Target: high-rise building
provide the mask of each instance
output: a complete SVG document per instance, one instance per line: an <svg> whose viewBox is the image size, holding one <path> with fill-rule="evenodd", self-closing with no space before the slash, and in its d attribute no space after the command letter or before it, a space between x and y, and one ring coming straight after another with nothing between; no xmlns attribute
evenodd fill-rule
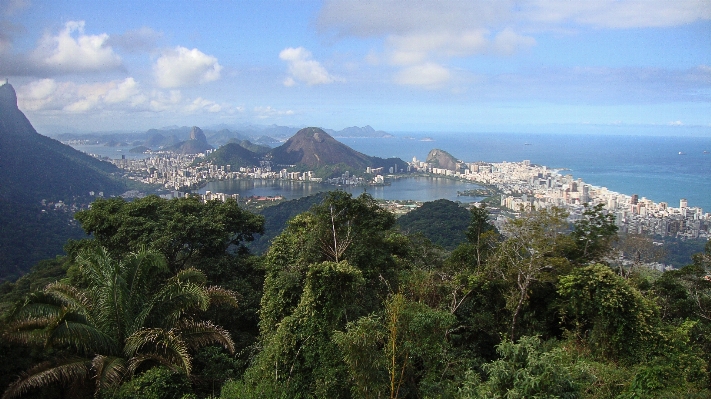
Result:
<svg viewBox="0 0 711 399"><path fill-rule="evenodd" d="M633 205L637 205L638 201L639 198L637 194L633 194L631 197L631 204Z"/></svg>
<svg viewBox="0 0 711 399"><path fill-rule="evenodd" d="M681 199L680 200L680 208L686 208L688 207L688 203L687 199L683 198Z"/></svg>

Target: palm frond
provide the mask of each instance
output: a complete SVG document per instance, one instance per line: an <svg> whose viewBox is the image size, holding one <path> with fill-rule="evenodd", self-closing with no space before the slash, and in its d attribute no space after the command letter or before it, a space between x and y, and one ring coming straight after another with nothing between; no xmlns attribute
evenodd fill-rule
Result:
<svg viewBox="0 0 711 399"><path fill-rule="evenodd" d="M92 325L65 319L59 322L51 331L47 339L47 345L55 347L70 347L74 348L80 353L88 354L99 353L116 353L118 349L117 343L109 336Z"/></svg>
<svg viewBox="0 0 711 399"><path fill-rule="evenodd" d="M151 272L155 273L163 271L168 271L168 266L165 257L159 252L147 249L144 245L137 252L133 252L124 262L123 273L127 286L127 292L133 304L139 306L131 308L137 308L144 303L148 288L155 282L151 278Z"/></svg>
<svg viewBox="0 0 711 399"><path fill-rule="evenodd" d="M220 305L229 306L234 308L238 308L238 301L237 297L238 295L235 291L228 290L218 286L210 286L205 289L210 299L210 305Z"/></svg>
<svg viewBox="0 0 711 399"><path fill-rule="evenodd" d="M223 328L208 321L202 321L198 322L190 321L184 321L180 328L180 334L183 339L191 349L196 350L205 346L214 344L221 345L231 353L234 353L234 343L230 336L229 332Z"/></svg>
<svg viewBox="0 0 711 399"><path fill-rule="evenodd" d="M152 358L161 359L173 368L177 368L189 375L191 371L191 357L188 352L188 346L180 335L180 331L176 329L144 328L127 338L123 353L130 358L143 356L144 357L149 356Z"/></svg>
<svg viewBox="0 0 711 399"><path fill-rule="evenodd" d="M44 290L47 295L61 302L63 305L72 307L76 309L81 309L88 313L88 311L91 307L91 301L82 291L75 287L61 282L55 282L47 285Z"/></svg>
<svg viewBox="0 0 711 399"><path fill-rule="evenodd" d="M166 328L171 328L175 326L186 313L200 310L205 311L209 306L211 300L205 287L191 283L182 283L171 279L156 296L153 301L153 316L155 320L160 325Z"/></svg>
<svg viewBox="0 0 711 399"><path fill-rule="evenodd" d="M95 374L96 385L98 390L119 386L123 380L127 372L126 363L126 358L98 355L92 360L92 367L95 371L96 375Z"/></svg>
<svg viewBox="0 0 711 399"><path fill-rule="evenodd" d="M191 283L196 284L203 285L207 283L207 279L204 273L197 269L193 268L189 268L180 271L171 279L183 283Z"/></svg>
<svg viewBox="0 0 711 399"><path fill-rule="evenodd" d="M117 268L119 267L119 263L112 259L107 249L103 247L92 248L82 251L76 258L76 262L82 275L90 281L95 286L100 285L102 281L107 279L107 276L117 273Z"/></svg>
<svg viewBox="0 0 711 399"><path fill-rule="evenodd" d="M79 358L72 358L51 362L43 362L36 366L21 374L19 379L9 385L1 399L8 399L20 396L34 389L59 383L66 384L78 380L89 378L90 363L87 359Z"/></svg>

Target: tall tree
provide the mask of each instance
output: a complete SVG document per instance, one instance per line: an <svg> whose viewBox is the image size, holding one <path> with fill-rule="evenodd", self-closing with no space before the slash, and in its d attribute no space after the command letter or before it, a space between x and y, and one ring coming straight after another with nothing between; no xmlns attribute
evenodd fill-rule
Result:
<svg viewBox="0 0 711 399"><path fill-rule="evenodd" d="M3 399L20 396L35 388L58 383L78 385L87 380L93 381L96 392L115 387L130 378L134 372L160 364L180 373L190 374L192 365L190 353L203 346L217 344L231 351L235 349L232 340L225 330L199 317L210 305L220 303L236 307L236 298L232 292L216 287L205 286L206 279L203 273L194 269L185 269L169 278L164 257L157 252L144 250L130 253L122 260L113 259L105 248L84 252L77 257L78 270L88 287L84 289L62 282L51 283L43 290L30 296L14 313L4 332L4 338L12 342L52 350L62 355L29 370L6 389Z"/></svg>
<svg viewBox="0 0 711 399"><path fill-rule="evenodd" d="M575 250L573 254L573 261L582 264L601 262L612 252L614 243L617 238L618 228L615 223L615 218L613 214L605 211L603 204L598 204L591 207L588 203L584 204L585 209L580 220L574 221L574 226L571 236L575 243Z"/></svg>
<svg viewBox="0 0 711 399"><path fill-rule="evenodd" d="M193 197L165 200L153 195L129 202L121 198L99 199L93 203L91 209L75 213L75 217L81 224L83 229L112 254L116 256L138 250L143 246L157 250L165 256L169 268L174 271L191 266L209 269L206 264L206 260L212 260L226 255L228 249L245 252L242 243L253 240L255 233L263 233L263 218L240 208L235 200L229 199L224 202L216 200L203 203L198 197Z"/></svg>
<svg viewBox="0 0 711 399"><path fill-rule="evenodd" d="M492 260L488 263L489 271L495 276L508 282L510 287L507 294L507 306L512 312L509 335L511 340L515 340L517 326L534 284L541 282L550 281L559 273L564 272L569 268L569 262L564 255L571 245L569 237L565 234L568 226L566 220L567 214L562 208L551 208L529 213L518 219L512 220L505 225L503 233L507 238L498 248Z"/></svg>

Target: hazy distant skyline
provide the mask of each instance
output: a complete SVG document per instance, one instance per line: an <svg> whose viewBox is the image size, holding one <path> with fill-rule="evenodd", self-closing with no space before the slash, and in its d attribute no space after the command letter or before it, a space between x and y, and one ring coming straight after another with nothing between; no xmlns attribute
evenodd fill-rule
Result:
<svg viewBox="0 0 711 399"><path fill-rule="evenodd" d="M295 126L320 126L337 129L368 124L385 131L583 131L604 132L621 127L640 132L675 134L690 132L711 134L711 0L474 1L402 0L384 1L345 0L337 1L100 1L0 0L0 78L8 78L18 93L19 106L41 134L68 131L141 130L169 125L272 124Z"/></svg>

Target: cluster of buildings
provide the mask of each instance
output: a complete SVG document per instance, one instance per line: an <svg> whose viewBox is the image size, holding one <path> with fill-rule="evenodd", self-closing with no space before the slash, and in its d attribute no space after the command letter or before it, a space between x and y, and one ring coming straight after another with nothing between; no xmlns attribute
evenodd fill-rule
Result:
<svg viewBox="0 0 711 399"><path fill-rule="evenodd" d="M495 187L501 194L501 207L509 209L515 212L556 206L569 210L572 220L579 218L584 210L583 204L603 204L606 210L615 215L616 222L621 232L687 238L709 238L711 229L711 215L698 207L690 207L685 199L681 199L678 208L664 202L656 203L649 199L635 195L626 195L588 184L579 178L575 179L570 175L563 175L557 170L550 170L546 166L534 165L526 160L520 162L483 163L463 164L459 171L448 171L444 174Z"/></svg>
<svg viewBox="0 0 711 399"><path fill-rule="evenodd" d="M677 207L664 202L657 203L644 197L625 195L585 183L582 179L563 174L557 170L533 164L529 161L492 163L479 162L473 163L458 162L456 170L440 168L413 158L407 171L422 172L462 179L495 188L501 195L501 207L516 212L555 206L567 209L572 220L579 218L584 210L583 204L604 204L607 211L615 215L617 224L621 232L655 235L664 237L709 238L711 229L711 216L698 207L690 207L683 198ZM195 188L210 180L249 179L280 179L284 180L318 182L342 186L349 185L382 184L386 182L383 168L368 168L365 172L373 177L368 180L346 172L337 178L323 179L315 177L313 171L291 172L286 169L275 171L267 164L252 168L209 165L196 166L195 160L205 155L182 155L167 153L144 159L123 159L113 160L114 164L124 169L128 177L149 184L159 184L169 190L182 190ZM205 200L228 198L227 194L207 192Z"/></svg>

